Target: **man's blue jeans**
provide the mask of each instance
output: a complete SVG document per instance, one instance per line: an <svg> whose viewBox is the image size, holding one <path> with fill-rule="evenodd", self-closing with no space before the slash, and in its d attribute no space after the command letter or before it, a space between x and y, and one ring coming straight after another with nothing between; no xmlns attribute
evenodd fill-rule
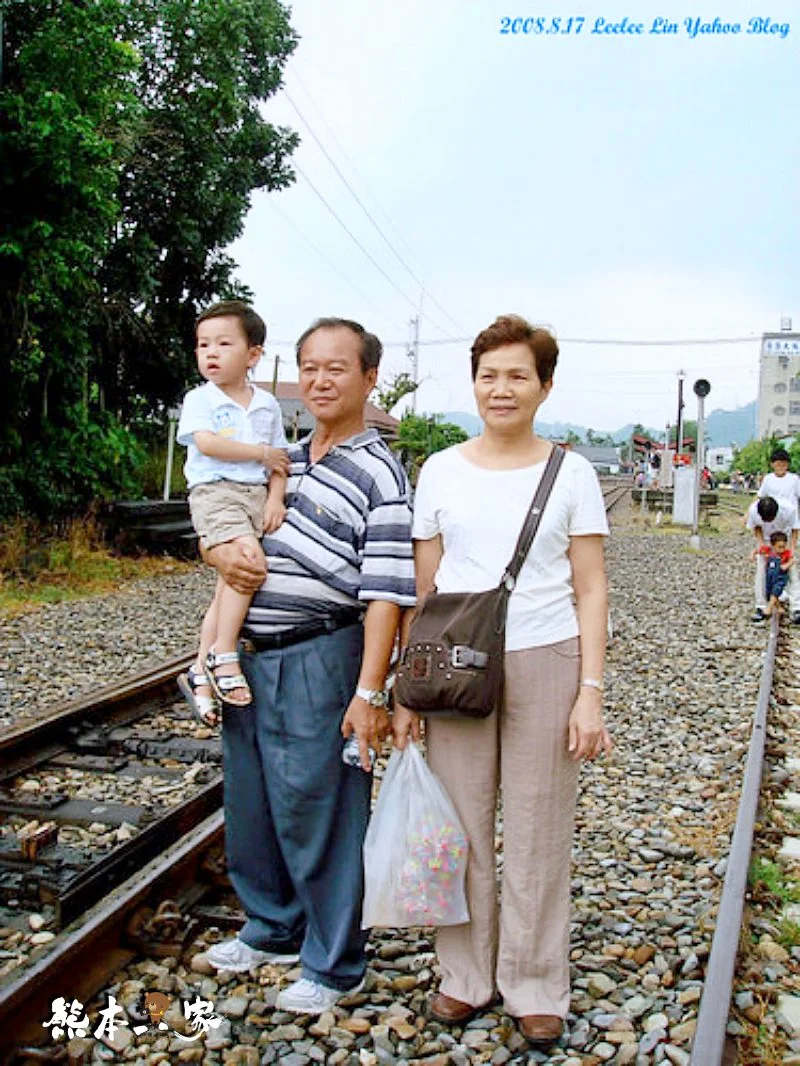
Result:
<svg viewBox="0 0 800 1066"><path fill-rule="evenodd" d="M349 989L360 981L365 971L365 935L360 928L363 887L362 845L369 817L372 775L342 763L341 721L356 688L363 649L363 628L360 623L281 649L242 654L242 664L255 698L249 709L223 708L223 739L226 846L230 879L248 917L240 937L255 949L290 952L302 940L301 961L303 975L333 988Z"/></svg>

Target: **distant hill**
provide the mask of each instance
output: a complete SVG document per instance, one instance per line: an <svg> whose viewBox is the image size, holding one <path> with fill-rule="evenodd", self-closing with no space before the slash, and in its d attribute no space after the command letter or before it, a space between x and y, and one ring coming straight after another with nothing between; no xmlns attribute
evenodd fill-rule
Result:
<svg viewBox="0 0 800 1066"><path fill-rule="evenodd" d="M730 411L716 409L706 416L705 421L707 435L712 446L726 446L734 444L741 446L745 443L757 437L757 405L755 400L748 404Z"/></svg>
<svg viewBox="0 0 800 1066"><path fill-rule="evenodd" d="M741 445L756 437L756 400L746 405L732 410L717 409L706 415L705 424L707 441L713 446ZM565 438L570 431L584 439L588 428L579 424L557 422L553 423L537 422L537 431L544 436L554 438ZM456 424L472 437L480 432L482 422L476 415L466 412L456 411L443 413L440 420ZM633 427L633 422L612 431L606 430L594 426L590 427L597 433L609 433L615 441L621 442L629 440ZM647 433L657 439L662 437L663 429L648 428ZM691 417L692 411L686 417Z"/></svg>

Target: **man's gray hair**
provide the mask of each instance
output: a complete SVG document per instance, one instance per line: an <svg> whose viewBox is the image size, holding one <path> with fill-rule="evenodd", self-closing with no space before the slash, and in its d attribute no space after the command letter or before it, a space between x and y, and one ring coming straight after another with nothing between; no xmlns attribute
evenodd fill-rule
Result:
<svg viewBox="0 0 800 1066"><path fill-rule="evenodd" d="M366 331L363 326L352 320L336 317L322 317L313 322L297 341L296 348L296 358L299 366L302 348L307 339L318 330L325 329L346 328L353 332L361 342L360 358L363 373L378 368L383 352L383 347L377 336Z"/></svg>

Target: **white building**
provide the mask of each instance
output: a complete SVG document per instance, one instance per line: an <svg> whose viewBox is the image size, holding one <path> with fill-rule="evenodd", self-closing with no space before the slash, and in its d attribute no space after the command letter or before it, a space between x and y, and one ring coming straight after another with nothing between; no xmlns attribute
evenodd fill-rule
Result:
<svg viewBox="0 0 800 1066"><path fill-rule="evenodd" d="M733 459L734 449L727 446L718 446L716 447L708 447L705 452L705 458L706 464L712 473L724 472L730 469Z"/></svg>
<svg viewBox="0 0 800 1066"><path fill-rule="evenodd" d="M791 332L791 319L783 319L781 333L763 333L761 346L757 422L759 437L790 437L800 433L800 333Z"/></svg>

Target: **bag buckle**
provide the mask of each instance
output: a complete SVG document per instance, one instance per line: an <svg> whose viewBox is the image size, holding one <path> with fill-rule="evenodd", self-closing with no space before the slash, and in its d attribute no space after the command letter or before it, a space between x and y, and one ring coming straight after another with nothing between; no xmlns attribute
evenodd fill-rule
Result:
<svg viewBox="0 0 800 1066"><path fill-rule="evenodd" d="M487 666L489 658L488 653L478 652L466 645L454 645L451 650L450 660L451 664L454 668L483 668Z"/></svg>

